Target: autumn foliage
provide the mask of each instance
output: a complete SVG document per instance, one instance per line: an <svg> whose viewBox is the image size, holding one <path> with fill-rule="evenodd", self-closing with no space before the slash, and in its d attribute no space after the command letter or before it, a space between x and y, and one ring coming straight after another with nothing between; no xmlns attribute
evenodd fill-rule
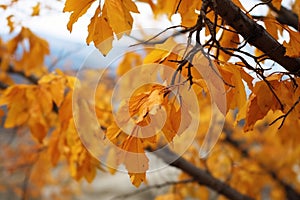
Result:
<svg viewBox="0 0 300 200"><path fill-rule="evenodd" d="M87 46L93 44L105 60L117 43L131 36L127 51L123 52L116 68L107 70L108 66L100 66L102 69L83 68L76 72L59 69L53 70L45 64L45 57L50 54L50 43L29 28L17 22L16 16L9 11L23 2L16 0L6 3L0 3L0 10L6 18L9 35L8 39L0 39L0 114L3 131L12 131L13 141L1 142L1 176L0 192L12 191L24 199L43 197L43 188L58 184L59 188L50 198L63 198L77 194L76 183L68 184L69 177L79 182L84 179L91 184L99 171L115 174L119 168L125 168L132 185L147 187L147 174L151 161L149 154L158 156L167 164L181 170L176 182L164 185L170 187L167 193L157 195L156 200L193 198L198 199L300 199L300 104L300 24L298 20L300 13L300 0L293 1L291 8L285 8L280 0L262 1L249 10L238 0L197 1L193 0L140 0L136 1L128 0L65 0L63 12L70 15L66 28L72 33L74 24L84 15L91 16L86 39ZM140 5L147 5L154 18L180 16L179 24L151 35L142 27L138 35L143 38L135 38L134 17L145 14ZM27 17L40 17L44 2L38 0ZM7 179L10 175L22 172L25 178L21 185ZM263 6L268 9L267 15L257 16L252 11ZM269 39L265 45L259 39L264 37ZM233 13L225 13L221 10L231 9ZM249 31L246 23L250 24L254 31ZM195 176L197 172L208 176ZM221 185L208 184L214 181ZM263 46L273 47L266 50ZM131 48L138 47L138 51Z"/></svg>

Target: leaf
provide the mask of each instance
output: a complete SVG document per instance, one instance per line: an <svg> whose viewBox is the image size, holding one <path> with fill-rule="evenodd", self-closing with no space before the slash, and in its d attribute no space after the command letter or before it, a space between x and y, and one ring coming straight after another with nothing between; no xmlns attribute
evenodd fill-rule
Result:
<svg viewBox="0 0 300 200"><path fill-rule="evenodd" d="M85 171L84 176L88 183L92 183L92 182L96 176L97 174L97 173L96 169L95 164L90 163L93 161L93 158L89 158L87 163L86 161L85 163L85 167L84 165Z"/></svg>
<svg viewBox="0 0 300 200"><path fill-rule="evenodd" d="M156 44L154 50L153 50L149 53L145 57L143 62L146 64L148 63L152 63L159 62L165 59L171 54L171 50L178 45L172 37L170 37L162 44Z"/></svg>
<svg viewBox="0 0 300 200"><path fill-rule="evenodd" d="M232 166L233 164L231 159L225 154L219 150L220 151L214 151L207 159L206 164L209 171L214 177L216 177L221 180L224 181L228 179L232 172Z"/></svg>
<svg viewBox="0 0 300 200"><path fill-rule="evenodd" d="M229 27L228 30L224 29L220 40L220 45L225 48L237 48L237 47L239 44L240 43L238 34L235 31L235 30ZM220 51L220 55L219 60L226 62L228 61L231 56L231 55L228 54L222 51ZM228 50L231 52L233 51Z"/></svg>
<svg viewBox="0 0 300 200"><path fill-rule="evenodd" d="M127 0L127 4L128 8L126 8L122 1L120 0L108 0L110 1L105 1L103 10L104 9L108 10L107 11L107 15L109 24L114 32L117 34L118 39L120 39L124 33L130 33L131 29L132 29L133 19L130 13L130 11L134 11L135 10L129 2L131 1ZM134 10L128 10L128 9L132 9Z"/></svg>
<svg viewBox="0 0 300 200"><path fill-rule="evenodd" d="M66 82L65 78L57 75L51 74L47 74L49 75L44 76L39 80L39 84L44 86L51 94L53 100L55 104L59 107L61 104L64 98L64 95L66 86Z"/></svg>
<svg viewBox="0 0 300 200"><path fill-rule="evenodd" d="M300 0L295 0L293 5L292 8L292 9L297 16L300 16ZM300 31L300 24L298 21L298 31Z"/></svg>
<svg viewBox="0 0 300 200"><path fill-rule="evenodd" d="M105 10L103 12L101 16L100 14L101 10L100 9L100 5L96 10L94 15L91 19L90 23L88 26L88 35L86 40L87 44L88 44L93 41L95 45L104 56L110 51L112 47L113 37L113 33L112 29L108 23L108 22Z"/></svg>
<svg viewBox="0 0 300 200"><path fill-rule="evenodd" d="M131 0L123 0L122 3L123 3L125 8L131 12L138 13L139 13L138 9L135 3Z"/></svg>
<svg viewBox="0 0 300 200"><path fill-rule="evenodd" d="M129 112L131 116L136 118L135 119L136 123L142 122L144 118L150 113L153 115L156 113L158 108L163 104L165 97L170 91L165 86L159 85L155 85L151 88L150 92L145 92L138 95L136 95L130 98L129 103Z"/></svg>
<svg viewBox="0 0 300 200"><path fill-rule="evenodd" d="M130 173L129 171L128 175L129 173L130 179L131 181L134 186L139 187L142 182L146 182L146 173Z"/></svg>
<svg viewBox="0 0 300 200"><path fill-rule="evenodd" d="M269 17L264 18L264 21L263 19L267 32L271 34L271 36L275 38L277 41L278 39L278 30L282 29L282 28L275 19L276 18L272 17L270 14L268 15Z"/></svg>
<svg viewBox="0 0 300 200"><path fill-rule="evenodd" d="M175 193L170 193L166 194L160 195L155 198L155 200L181 200L183 199L179 194Z"/></svg>
<svg viewBox="0 0 300 200"><path fill-rule="evenodd" d="M181 120L181 114L180 110L176 111L174 104L170 103L168 104L167 105L167 119L162 130L167 140L167 142L171 142L178 132Z"/></svg>
<svg viewBox="0 0 300 200"><path fill-rule="evenodd" d="M176 4L177 2L176 8L179 3L180 2L180 4L178 8L178 13L180 13L181 17L181 24L182 26L191 27L195 25L197 21L198 17L198 14L194 11L196 10L200 10L201 5L201 1L187 0L181 0L183 1L177 1Z"/></svg>
<svg viewBox="0 0 300 200"><path fill-rule="evenodd" d="M170 99L168 103L165 107L167 111L167 117L166 121L162 130L168 142L171 142L176 135L180 135L187 129L190 124L192 120L192 117L183 99L179 104L180 104L177 109Z"/></svg>
<svg viewBox="0 0 300 200"><path fill-rule="evenodd" d="M271 2L274 7L278 10L280 10L281 6L281 4L282 0L272 0Z"/></svg>
<svg viewBox="0 0 300 200"><path fill-rule="evenodd" d="M300 57L300 32L296 32L292 30L286 26L285 29L289 32L290 38L289 42L284 41L283 46L286 47L286 51L285 55L291 57L296 58Z"/></svg>
<svg viewBox="0 0 300 200"><path fill-rule="evenodd" d="M8 15L10 16L6 17L7 21L7 25L9 26L9 33L12 33L14 30L14 24L12 20L12 18L15 16L11 15Z"/></svg>
<svg viewBox="0 0 300 200"><path fill-rule="evenodd" d="M236 108L241 109L246 103L246 96L245 87L242 81L242 78L241 71L243 71L241 68L233 64L227 63L223 64L225 65L219 67L220 73L221 73L223 78L226 83L231 85L232 86L227 86L225 87L227 91L226 95L227 97L227 109L234 109Z"/></svg>
<svg viewBox="0 0 300 200"><path fill-rule="evenodd" d="M144 152L144 148L143 143L141 138L136 137L136 136L133 132L133 136L128 136L124 141L122 147L124 151L124 153L122 150L122 157L121 159L125 166L128 171L132 184L136 186L137 187L139 187L141 183L146 181L146 172L149 167L149 163L148 165L149 160L145 154Z"/></svg>
<svg viewBox="0 0 300 200"><path fill-rule="evenodd" d="M124 56L123 60L119 64L116 72L118 76L121 76L127 72L132 68L138 66L142 64L142 57L138 53L132 52L127 52Z"/></svg>
<svg viewBox="0 0 300 200"><path fill-rule="evenodd" d="M31 16L38 16L40 12L40 2L39 2L35 5L37 6L32 7L32 12Z"/></svg>
<svg viewBox="0 0 300 200"><path fill-rule="evenodd" d="M77 22L78 18L79 18L84 14L85 14L92 4L92 3L96 1L97 0L67 0L64 7L63 12L72 12L71 16L70 17L69 21L67 25L67 29L71 32L72 32L72 27L75 22Z"/></svg>
<svg viewBox="0 0 300 200"><path fill-rule="evenodd" d="M50 53L48 42L34 34L30 29L23 27L22 28L19 34L10 40L9 40L7 44L8 52L12 54L16 52L18 47L18 46L22 47L23 52L22 53L22 57L14 62L14 67L16 71L24 71L25 75L28 76L32 74L39 76L43 75L47 71L44 65L44 57ZM29 41L29 44L27 48L26 48L21 44L25 41Z"/></svg>
<svg viewBox="0 0 300 200"><path fill-rule="evenodd" d="M250 96L247 108L246 115L246 123L244 127L245 132L253 129L254 126L257 121L264 118L270 110L274 111L279 109L280 111L281 107L278 101L270 90L270 89L264 81L256 82L253 92ZM281 99L280 97L283 96L288 99L292 99L282 92L287 91L288 91L286 87L283 82L279 82L279 81L275 79L273 80L269 80L269 84L271 84L272 88L276 88L274 90L277 96Z"/></svg>

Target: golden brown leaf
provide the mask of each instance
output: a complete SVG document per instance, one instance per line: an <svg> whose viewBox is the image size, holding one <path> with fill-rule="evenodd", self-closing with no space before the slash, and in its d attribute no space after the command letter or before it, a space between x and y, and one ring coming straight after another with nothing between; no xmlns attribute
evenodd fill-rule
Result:
<svg viewBox="0 0 300 200"><path fill-rule="evenodd" d="M133 19L130 13L130 11L132 12L137 10L136 7L132 6L134 3L129 0L126 3L127 8L121 0L108 0L110 1L105 1L104 8L102 8L107 10L107 14L108 22L113 31L116 33L118 38L119 38L125 33L130 33L131 29L132 29Z"/></svg>
<svg viewBox="0 0 300 200"><path fill-rule="evenodd" d="M107 53L111 50L112 46L113 38L113 33L112 29L109 24L107 19L106 10L103 11L102 15L100 15L101 9L100 11L100 7L98 7L95 12L94 16L92 17L89 25L88 26L88 35L86 40L87 44L88 44L93 41L95 45L103 55L107 55Z"/></svg>
<svg viewBox="0 0 300 200"><path fill-rule="evenodd" d="M289 42L284 41L283 46L286 47L286 51L285 55L291 57L296 58L300 57L300 32L296 32L292 30L286 26L285 28L289 33L290 37Z"/></svg>
<svg viewBox="0 0 300 200"><path fill-rule="evenodd" d="M75 22L77 22L78 18L79 18L84 14L85 14L95 0L67 0L64 7L63 12L72 12L72 13L70 17L69 21L67 25L68 30L71 32L72 32L72 27Z"/></svg>
<svg viewBox="0 0 300 200"><path fill-rule="evenodd" d="M33 7L32 8L32 12L31 16L38 16L40 12L40 2L39 2Z"/></svg>
<svg viewBox="0 0 300 200"><path fill-rule="evenodd" d="M224 29L224 30L221 37L220 41L220 45L225 48L237 48L237 47L239 44L240 43L238 34L231 28L229 28L229 30ZM219 60L226 62L228 61L231 56L231 55L228 54L222 51L221 50ZM228 50L231 52L233 51Z"/></svg>

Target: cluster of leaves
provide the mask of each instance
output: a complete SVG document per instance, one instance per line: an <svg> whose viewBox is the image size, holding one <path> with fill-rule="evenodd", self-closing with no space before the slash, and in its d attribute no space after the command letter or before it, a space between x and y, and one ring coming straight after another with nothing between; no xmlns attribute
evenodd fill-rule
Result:
<svg viewBox="0 0 300 200"><path fill-rule="evenodd" d="M195 135L195 145L190 146L183 156L186 160L244 194L257 198L263 198L266 188L271 188L269 195L272 199L284 199L292 191L295 196L300 194L299 171L300 140L297 133L300 115L300 80L295 72L277 71L268 75L268 69L262 63L268 59L270 52L261 52L256 50L257 56L246 51L252 38L244 38L226 22L217 12L217 1L197 1L187 0L165 1L140 0L139 2L148 4L156 17L160 15L167 15L169 19L178 12L181 17L181 24L175 27L182 35L186 34L187 41L185 45L176 43L173 36L153 43L149 40L144 42L146 55L130 52L125 55L117 70L116 81L127 72L144 64L153 64L154 71L165 84L149 84L137 89L129 99L122 99L114 119L110 103L112 89L103 82L97 88L94 108L91 103L73 99L76 78L65 74L59 70L50 74L44 64L44 57L49 54L49 46L47 42L33 33L29 28L22 27L17 35L8 41L0 41L0 56L1 116L5 116L4 128L27 128L35 140L29 142L14 165L10 164L2 166L8 171L12 172L19 167L30 166L32 186L43 187L52 182L52 178L45 176L43 180L37 178L41 172L51 174L52 169L65 162L73 179L80 181L83 177L89 182L93 182L98 169L107 170L113 174L119 165L123 164L127 170L132 184L138 187L142 182L146 182L146 173L149 166L146 151L154 151L169 143L180 146L188 132L193 131ZM107 0L102 4L98 5L88 27L87 44L93 42L103 55L108 54L112 47L114 38L119 39L125 34L130 34L133 23L132 13L139 13L136 3L131 0ZM207 77L213 77L214 82L222 81L225 89L226 107L222 107L222 102L214 102L227 120L221 137L210 156L200 160L197 147L203 143L211 118L213 106L209 99L222 90L216 86L213 92L207 82ZM290 36L281 45L286 49L284 56L296 59L300 57L300 33L293 28L278 22L276 16L269 12L267 16L257 19L249 14L238 0L233 0L234 4L250 19L263 24L266 30L274 40L280 40L285 32ZM194 182L183 182L189 177L184 171L178 178L183 184L174 184L168 193L157 197L157 199L183 199L189 196L207 200L212 194L210 190ZM87 12L95 0L67 0L63 12L72 12L67 27L71 32L74 23ZM83 130L96 138L85 137L79 138L73 114L79 106L85 110L80 117ZM104 147L99 146L99 141L113 144L106 161L108 167L102 166L98 159L104 153ZM189 88L195 92L197 102L183 101ZM93 117L90 113L95 109L100 126L94 126L89 123ZM159 63L176 71L172 75L166 70L154 70ZM30 83L18 84L11 74L18 74ZM281 1L265 2L278 11L281 7ZM194 119L201 122L196 130L187 129ZM197 104L201 109L201 117L191 109L191 104ZM296 0L292 10L299 16L300 0ZM1 158L12 157L16 154L7 147L6 152ZM39 16L40 2L33 9L32 16ZM11 33L14 29L11 14L7 19ZM134 79L122 85L124 91L132 86ZM130 133L125 133L118 123L129 126ZM85 146L93 147L99 155L92 155ZM163 117L163 111L166 119L161 130L158 128ZM203 70L200 74L195 67L195 63L200 65ZM0 9L7 9L10 5L0 5ZM220 72L213 76L211 68ZM104 132L104 137L96 136L100 131ZM86 92L82 83L80 92ZM140 127L146 127L151 123L150 129ZM249 63L250 58L254 64Z"/></svg>

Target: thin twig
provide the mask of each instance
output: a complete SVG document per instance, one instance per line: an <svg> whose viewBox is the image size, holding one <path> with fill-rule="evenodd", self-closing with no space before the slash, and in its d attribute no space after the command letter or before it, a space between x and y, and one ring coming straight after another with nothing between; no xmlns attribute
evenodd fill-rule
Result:
<svg viewBox="0 0 300 200"><path fill-rule="evenodd" d="M183 180L175 181L168 181L166 182L161 184L157 184L149 186L146 187L129 193L121 195L116 196L111 199L111 200L118 199L123 199L131 197L147 191L154 189L158 189L169 186L173 185L184 184L194 182L196 182L196 180L192 178Z"/></svg>
<svg viewBox="0 0 300 200"><path fill-rule="evenodd" d="M297 100L291 107L287 112L287 113L284 114L280 116L273 121L269 124L270 126L277 122L278 120L283 119L279 127L277 128L280 129L282 127L287 117L295 108L299 103L300 101L300 95L299 98Z"/></svg>

